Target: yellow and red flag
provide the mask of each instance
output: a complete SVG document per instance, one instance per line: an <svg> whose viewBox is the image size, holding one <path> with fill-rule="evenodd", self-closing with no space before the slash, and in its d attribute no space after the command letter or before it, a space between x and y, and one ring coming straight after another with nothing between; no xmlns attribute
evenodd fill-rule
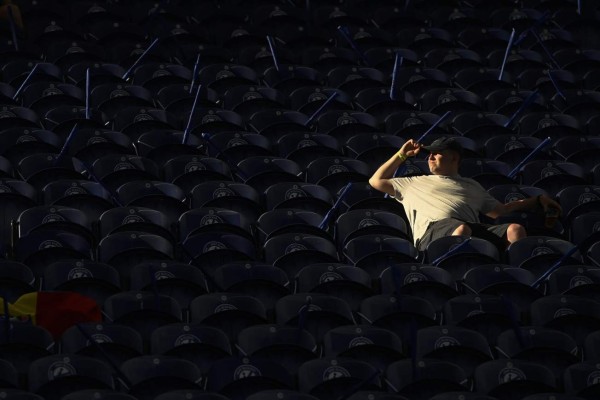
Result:
<svg viewBox="0 0 600 400"><path fill-rule="evenodd" d="M3 299L0 297L0 315L5 318L5 310L8 310L9 318L20 320L24 322L30 321L32 324L42 326L52 334L56 340L68 328L78 323L99 321L103 321L100 308L96 302L92 299L75 292L59 291L41 291L35 292L27 293L18 298L14 303L9 303L5 305Z"/></svg>

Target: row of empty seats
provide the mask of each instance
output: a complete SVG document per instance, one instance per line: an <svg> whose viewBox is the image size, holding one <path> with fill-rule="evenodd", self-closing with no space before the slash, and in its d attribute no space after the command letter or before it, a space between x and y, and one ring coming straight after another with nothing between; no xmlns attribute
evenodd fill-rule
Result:
<svg viewBox="0 0 600 400"><path fill-rule="evenodd" d="M350 394L360 390L388 391L412 398L427 399L441 392L471 390L503 400L534 393L562 391L588 399L597 394L598 386L593 378L597 373L599 320L591 315L600 303L572 296L549 296L532 303L533 326L511 327L511 312L502 298L488 295L458 298L446 307L444 314L453 319L440 326L417 306L425 300L409 295L376 296L361 307L363 323L349 325L350 313L344 316L335 296L301 294L283 299L277 306L277 324L265 324L265 318L251 313L247 297L224 293L214 296L214 309L206 302L193 301L199 306L191 312L201 323L179 323L166 298L139 292L116 295L105 307L114 319L111 323L80 324L65 331L57 344L61 351L56 355L54 339L42 328L18 324L13 326L2 347L5 361L2 365L4 386L11 388L25 387L49 399L59 399L74 389L122 389L138 398L151 399L161 393L176 389L217 392L238 400L265 389L296 389L321 399ZM241 369L240 374L228 372Z"/></svg>

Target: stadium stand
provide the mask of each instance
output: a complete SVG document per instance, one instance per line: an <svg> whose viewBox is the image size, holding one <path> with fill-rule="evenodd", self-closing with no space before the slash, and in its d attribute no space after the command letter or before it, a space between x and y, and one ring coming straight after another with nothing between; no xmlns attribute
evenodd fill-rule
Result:
<svg viewBox="0 0 600 400"><path fill-rule="evenodd" d="M0 392L0 399L15 400L561 400L598 399L600 390L600 4L594 0L44 0L2 0L0 6ZM418 251L402 204L368 186L368 177L406 141L428 135L425 141L452 136L465 148L460 175L473 178L501 202L545 194L557 199L564 212L552 220L534 212L513 213L488 222L523 224L530 235L506 248L481 237L444 237ZM396 176L429 174L426 160L420 156L403 163ZM38 294L74 295L69 308L34 303Z"/></svg>

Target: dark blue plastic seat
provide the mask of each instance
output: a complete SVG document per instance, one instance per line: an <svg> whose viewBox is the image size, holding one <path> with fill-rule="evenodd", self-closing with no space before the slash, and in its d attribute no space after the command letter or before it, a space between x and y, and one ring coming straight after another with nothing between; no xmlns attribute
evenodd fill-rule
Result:
<svg viewBox="0 0 600 400"><path fill-rule="evenodd" d="M238 334L241 330L250 326L267 323L267 316L265 307L258 299L252 296L230 292L214 292L199 296L192 300L190 304L190 322L218 328L224 332L232 343L236 340Z"/></svg>
<svg viewBox="0 0 600 400"><path fill-rule="evenodd" d="M58 400L72 391L88 389L114 389L115 385L110 367L102 361L86 356L71 354L58 354L47 356L34 361L29 368L28 379L28 390L40 395L45 399Z"/></svg>
<svg viewBox="0 0 600 400"><path fill-rule="evenodd" d="M99 304L103 304L108 297L121 291L122 289L119 271L110 265L95 261L70 259L53 262L45 267L42 278L43 285L46 290L71 291L78 293L93 299Z"/></svg>
<svg viewBox="0 0 600 400"><path fill-rule="evenodd" d="M76 325L69 328L61 335L60 340L61 352L68 354L77 354L92 357L108 364L111 362L118 366L128 359L140 356L144 352L142 335L131 327L114 323L108 323L88 322Z"/></svg>
<svg viewBox="0 0 600 400"><path fill-rule="evenodd" d="M217 328L200 324L178 323L172 323L161 326L152 331L150 339L150 351L154 354L158 354L186 360L191 362L199 368L200 372L205 376L214 361L229 357L232 351L229 339L225 333Z"/></svg>
<svg viewBox="0 0 600 400"><path fill-rule="evenodd" d="M314 337L307 331L298 327L282 325L283 324L258 324L246 328L240 331L236 341L238 347L242 354L250 357L264 359L280 365L291 374L296 374L299 368L303 363L320 357L317 351L317 344Z"/></svg>
<svg viewBox="0 0 600 400"><path fill-rule="evenodd" d="M191 362L186 360L168 356L160 355L146 355L134 358L125 361L121 366L122 372L127 379L130 385L128 388L127 393L141 400L150 400L155 398L157 394L164 393L176 389L185 389L192 390L200 388L201 373L198 367Z"/></svg>

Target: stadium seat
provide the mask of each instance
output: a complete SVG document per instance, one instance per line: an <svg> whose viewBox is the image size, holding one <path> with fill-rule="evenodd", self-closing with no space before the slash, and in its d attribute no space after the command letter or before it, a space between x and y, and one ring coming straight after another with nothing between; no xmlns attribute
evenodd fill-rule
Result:
<svg viewBox="0 0 600 400"><path fill-rule="evenodd" d="M331 239L327 239L319 235L296 233L293 232L289 233L284 233L273 237L264 243L264 259L266 262L283 269L290 277L294 277L301 269L307 265L322 262L339 262L336 246Z"/></svg>
<svg viewBox="0 0 600 400"><path fill-rule="evenodd" d="M348 399L355 400L364 400L368 399L379 400L406 400L407 397L397 394L389 393L380 391L370 390L372 391L366 390L359 390L348 397Z"/></svg>
<svg viewBox="0 0 600 400"><path fill-rule="evenodd" d="M319 236L324 238L330 240L331 236L326 231L320 227L323 216L311 211L288 208L289 209L280 208L265 212L259 218L256 224L256 232L260 243L263 243L275 236L290 233L305 234Z"/></svg>
<svg viewBox="0 0 600 400"><path fill-rule="evenodd" d="M51 131L40 129L22 128L11 128L0 130L0 138L3 142L0 146L0 154L11 162L13 166L28 155L39 153L55 153L59 152L63 144L60 137Z"/></svg>
<svg viewBox="0 0 600 400"><path fill-rule="evenodd" d="M548 277L546 284L546 293L549 295L559 295L557 294L574 295L595 300L600 300L600 298L597 294L596 286L600 283L599 268L589 265L564 265L552 272Z"/></svg>
<svg viewBox="0 0 600 400"><path fill-rule="evenodd" d="M330 210L333 205L333 201L331 193L327 189L322 186L308 183L288 182L280 182L268 187L264 193L264 202L266 210L283 209L298 209L311 211L323 216Z"/></svg>
<svg viewBox="0 0 600 400"><path fill-rule="evenodd" d="M572 136L580 136L585 130L583 124L571 115L559 113L537 112L530 112L519 119L518 123L519 131L523 137L528 136L539 138L545 138L549 137L554 140L559 140L565 137Z"/></svg>
<svg viewBox="0 0 600 400"><path fill-rule="evenodd" d="M45 115L48 110L60 105L73 105L77 106L84 105L84 94L82 90L76 86L68 83L41 81L37 81L27 85L21 92L21 98L23 105L34 111L39 115Z"/></svg>
<svg viewBox="0 0 600 400"><path fill-rule="evenodd" d="M473 330L450 325L443 325L423 328L417 331L416 340L416 355L418 359L430 359L451 362L457 365L463 369L467 377L472 377L475 368L484 362L491 360L493 356L492 351L485 337L480 333Z"/></svg>
<svg viewBox="0 0 600 400"><path fill-rule="evenodd" d="M355 266L366 270L374 280L392 263L406 263L415 262L419 254L413 244L407 240L399 237L381 234L367 234L353 238L346 243L343 248L343 253L349 262Z"/></svg>
<svg viewBox="0 0 600 400"><path fill-rule="evenodd" d="M202 141L196 135L192 134L185 135L185 132L159 129L157 130L150 130L140 135L134 145L138 155L148 158L153 161L161 168L165 163L171 159L181 155L190 155L203 156L205 152Z"/></svg>
<svg viewBox="0 0 600 400"><path fill-rule="evenodd" d="M267 188L273 184L284 181L302 181L302 171L297 163L291 160L274 156L251 156L244 159L237 164L237 174L244 183L253 187L261 193Z"/></svg>
<svg viewBox="0 0 600 400"><path fill-rule="evenodd" d="M175 261L171 262L163 260L148 260L136 265L132 267L130 277L130 289L136 291L152 291L156 293L168 296L174 299L184 310L189 308L189 303L196 297L205 294L208 290L208 284L206 279L202 272L197 268L191 265Z"/></svg>
<svg viewBox="0 0 600 400"><path fill-rule="evenodd" d="M582 214L589 212L597 211L596 207L599 203L595 203L600 201L600 187L593 185L581 185L573 184L559 191L556 196L561 206L563 214L562 216L568 225L573 222L576 217ZM583 237L578 238L583 240Z"/></svg>
<svg viewBox="0 0 600 400"><path fill-rule="evenodd" d="M552 399L559 400L565 400L569 399L578 400L583 400L582 397L575 396L568 394L557 392L548 392L546 393L542 393L532 394L527 396L522 399L525 400L548 400Z"/></svg>
<svg viewBox="0 0 600 400"><path fill-rule="evenodd" d="M219 101L217 93L212 89L205 87L201 87L198 89L191 87L191 82L173 83L159 86L156 95L156 103L167 111L173 112L178 117L189 116L196 94L198 94L197 106L209 108L216 107ZM181 126L188 120L181 119Z"/></svg>
<svg viewBox="0 0 600 400"><path fill-rule="evenodd" d="M353 392L355 385L366 390L377 390L381 388L381 372L371 365L364 361L340 357L333 358L327 357L317 359L308 361L301 366L298 372L298 386L301 391L313 395L321 400L340 397L345 397Z"/></svg>
<svg viewBox="0 0 600 400"><path fill-rule="evenodd" d="M26 181L35 187L40 192L45 185L53 181L61 179L81 179L82 175L76 168L76 161L67 157L59 158L59 154L55 153L38 153L27 156L20 160L17 166L17 171L21 179Z"/></svg>
<svg viewBox="0 0 600 400"><path fill-rule="evenodd" d="M125 361L131 358L141 356L144 352L142 336L137 331L130 327L123 325L112 323L82 323L67 329L60 337L60 351L67 354L78 354L98 359L110 365L120 366Z"/></svg>
<svg viewBox="0 0 600 400"><path fill-rule="evenodd" d="M240 65L228 64L212 64L206 66L199 71L198 76L200 82L206 82L207 86L220 94L224 94L230 87L236 86L242 84L248 84L253 85L258 84L258 77L255 71L248 67Z"/></svg>
<svg viewBox="0 0 600 400"><path fill-rule="evenodd" d="M360 322L391 330L399 336L403 343L405 355L409 351L414 344L413 336L418 329L435 325L437 322L437 317L433 305L426 300L416 296L408 295L383 294L369 297L362 302L359 312Z"/></svg>
<svg viewBox="0 0 600 400"><path fill-rule="evenodd" d="M554 196L567 185L585 185L589 183L583 169L580 165L570 162L566 162L547 160L538 160L529 162L522 167L520 171L520 176L522 184L535 186L545 190L550 196Z"/></svg>
<svg viewBox="0 0 600 400"><path fill-rule="evenodd" d="M349 110L326 110L316 118L316 128L318 132L325 133L334 137L339 141L343 143L353 136L361 134L370 134L380 132L376 118L370 114L364 112Z"/></svg>
<svg viewBox="0 0 600 400"><path fill-rule="evenodd" d="M321 133L297 132L290 132L278 138L276 146L280 155L295 162L304 170L314 160L323 157L339 157L343 156L341 143L335 137Z"/></svg>
<svg viewBox="0 0 600 400"><path fill-rule="evenodd" d="M195 186L208 181L213 181L232 180L232 175L231 170L229 165L223 161L212 157L192 155L181 155L176 157L171 158L164 163L163 168L164 177L165 181L173 183L187 193L191 193Z"/></svg>
<svg viewBox="0 0 600 400"><path fill-rule="evenodd" d="M98 399L109 400L132 400L136 398L128 394L112 390L105 389L101 390L91 389L85 389L72 392L63 397L63 399L82 400L90 397L91 396Z"/></svg>
<svg viewBox="0 0 600 400"><path fill-rule="evenodd" d="M245 399L251 395L264 390L287 390L296 388L291 374L277 364L257 358L243 357L242 358L234 356L214 362L206 378L206 386L208 391L220 393L232 400L241 400Z"/></svg>
<svg viewBox="0 0 600 400"><path fill-rule="evenodd" d="M241 294L225 292L214 292L198 296L190 302L190 322L194 323L198 323L220 329L225 333L231 342L235 342L239 332L246 327L258 324L263 324L267 322L267 318L265 306L256 298L252 296Z"/></svg>
<svg viewBox="0 0 600 400"><path fill-rule="evenodd" d="M334 230L338 246L343 246L349 241L362 235L375 234L384 234L407 239L409 235L406 221L400 216L391 212L372 209L359 209L344 212L340 215L335 222Z"/></svg>
<svg viewBox="0 0 600 400"><path fill-rule="evenodd" d="M86 356L71 354L57 354L40 358L34 361L30 366L28 374L28 390L37 394L46 399L58 400L69 393L74 391L88 389L114 389L114 382L111 369L108 365L96 359Z"/></svg>
<svg viewBox="0 0 600 400"><path fill-rule="evenodd" d="M17 371L10 361L0 360L0 369L2 372L2 377L0 381L0 387L1 385L0 393L7 393L8 395L15 394L19 395L23 392L17 389L19 386L18 375ZM31 395L35 396L34 394Z"/></svg>
<svg viewBox="0 0 600 400"><path fill-rule="evenodd" d="M253 235L254 229L249 220L241 213L231 210L215 207L199 207L182 213L178 221L179 240L183 242L187 238L196 234L205 233L229 233L242 236L254 242Z"/></svg>
<svg viewBox="0 0 600 400"><path fill-rule="evenodd" d="M114 206L113 200L113 196L101 183L79 179L70 180L68 179L59 179L49 183L43 188L41 193L44 203L50 205L57 205L75 208L81 210L93 220L98 220L101 214Z"/></svg>
<svg viewBox="0 0 600 400"><path fill-rule="evenodd" d="M107 264L95 261L78 259L56 261L48 265L44 269L41 282L46 290L73 291L93 299L99 304L103 304L108 297L121 291L122 289L120 275L117 269Z"/></svg>
<svg viewBox="0 0 600 400"><path fill-rule="evenodd" d="M249 400L274 400L278 399L287 400L315 400L319 398L313 396L306 393L299 392L292 390L278 390L274 389L272 390L266 390L260 391L251 395L246 398Z"/></svg>
<svg viewBox="0 0 600 400"><path fill-rule="evenodd" d="M507 163L512 168L514 168L531 153L533 149L540 145L542 140L536 137L530 136L498 135L487 140L484 145L485 155L490 158ZM544 159L549 157L546 152L542 151L533 156L532 160Z"/></svg>
<svg viewBox="0 0 600 400"><path fill-rule="evenodd" d="M375 117L378 121L383 122L387 116L392 112L403 110L411 111L417 109L418 101L411 93L404 91L396 92L392 94L390 88L374 86L359 90L354 97L354 103L363 111Z"/></svg>
<svg viewBox="0 0 600 400"><path fill-rule="evenodd" d="M503 332L498 338L497 350L499 354L503 358L515 359L528 361L543 365L552 370L554 376L560 377L563 371L569 366L581 361L581 354L574 339L565 333L556 330L532 326L528 326Z"/></svg>
<svg viewBox="0 0 600 400"><path fill-rule="evenodd" d="M273 156L272 145L268 139L261 135L255 133L243 132L219 132L209 136L205 135L203 137L205 138L208 155L217 158L221 159L227 163L237 165L244 159L250 157L255 157L259 156L266 157Z"/></svg>
<svg viewBox="0 0 600 400"><path fill-rule="evenodd" d="M43 275L46 266L53 262L65 259L81 259L90 260L92 257L92 247L89 241L78 235L69 232L59 231L49 231L51 232L37 231L22 237L18 238L15 249L16 260L25 264L31 269L35 276L40 277Z"/></svg>
<svg viewBox="0 0 600 400"><path fill-rule="evenodd" d="M447 236L439 238L429 243L425 251L426 255L426 261L430 264L449 271L456 280L460 279L470 268L482 265L499 263L500 255L498 247L503 245L502 243L494 244L499 241L486 232L484 237Z"/></svg>
<svg viewBox="0 0 600 400"><path fill-rule="evenodd" d="M145 207L161 211L171 223L175 223L181 215L189 209L186 200L186 195L183 190L174 184L156 180L150 180L142 179L138 180L134 178L120 185L116 191L117 196L123 205Z"/></svg>
<svg viewBox="0 0 600 400"><path fill-rule="evenodd" d="M589 248L586 254L586 259L590 261L589 262L595 266L600 267L600 245L596 243Z"/></svg>
<svg viewBox="0 0 600 400"><path fill-rule="evenodd" d="M94 86L89 95L92 106L105 113L108 117L113 117L122 109L126 107L138 106L145 107L151 107L154 105L152 93L146 88L136 85L130 85L119 82L108 82L106 83L98 84Z"/></svg>
<svg viewBox="0 0 600 400"><path fill-rule="evenodd" d="M150 292L123 291L107 298L103 306L103 310L109 320L116 324L124 325L132 328L139 332L142 337L144 344L144 349L148 349L149 345L151 332L160 326L168 324L182 321L182 313L180 305L172 298L168 296Z"/></svg>
<svg viewBox="0 0 600 400"><path fill-rule="evenodd" d="M133 266L142 262L150 260L167 260L173 258L173 246L171 242L163 237L155 234L146 233L142 231L125 231L121 232L116 232L106 236L100 241L97 248L98 260L111 265L118 270L122 279L122 282L126 287L129 283L130 274Z"/></svg>
<svg viewBox="0 0 600 400"><path fill-rule="evenodd" d="M162 63L146 62L137 66L133 72L131 79L132 83L143 87L155 94L163 87L171 84L182 83L187 83L191 81L192 73L189 69L182 65L167 63Z"/></svg>
<svg viewBox="0 0 600 400"><path fill-rule="evenodd" d="M255 243L246 237L238 234L217 231L213 232L208 231L206 232L201 232L188 236L181 244L180 248L183 252L182 259L201 269L206 277L213 278L215 272L218 267L225 264L235 262L246 262L255 261L259 258L257 252Z"/></svg>
<svg viewBox="0 0 600 400"><path fill-rule="evenodd" d="M328 109L347 109L352 107L351 103L353 99L346 93L339 89L324 87L301 87L293 91L290 95L290 105L292 109L308 115L314 114L325 102L329 98L335 94L335 98L328 105ZM345 49L337 47L338 48L330 48L331 52L324 54L331 55L335 51L344 51ZM311 51L310 48L305 51Z"/></svg>
<svg viewBox="0 0 600 400"><path fill-rule="evenodd" d="M597 363L595 362L586 361L584 362L572 365L564 371L563 378L565 393L572 396L578 396L582 398L589 399L593 398L598 395L599 391L598 381L594 378L598 373Z"/></svg>
<svg viewBox="0 0 600 400"><path fill-rule="evenodd" d="M248 218L251 221L256 221L263 211L263 208L260 201L260 195L255 188L243 183L239 183L231 181L223 181L219 180L200 183L193 188L191 192L191 208L206 207L217 207L237 211Z"/></svg>
<svg viewBox="0 0 600 400"><path fill-rule="evenodd" d="M161 355L146 355L133 358L126 361L121 365L121 371L126 378L129 384L127 392L136 398L146 400L154 399L156 395L176 389L200 389L201 372L192 362L183 359Z"/></svg>
<svg viewBox="0 0 600 400"><path fill-rule="evenodd" d="M182 389L178 389L165 392L157 396L156 399L163 400L181 400L185 399L194 400L228 400L228 397L222 395L217 393L208 393L201 389L194 389L188 390Z"/></svg>
<svg viewBox="0 0 600 400"><path fill-rule="evenodd" d="M209 132L214 133L224 131L244 130L245 122L242 116L230 110L225 110L213 106L211 107L198 107L191 120L191 133L199 136L204 132ZM190 119L191 105L189 105L189 109L184 108L182 111L179 107L172 107L168 109L178 118L182 125Z"/></svg>
<svg viewBox="0 0 600 400"><path fill-rule="evenodd" d="M530 271L538 278L548 270L555 262L562 261L562 265L578 265L584 263L580 252L576 251L568 257L570 251L574 250L574 244L564 240L546 236L529 236L513 243L507 248L507 252L509 263L513 266L523 268Z"/></svg>
<svg viewBox="0 0 600 400"><path fill-rule="evenodd" d="M600 319L600 303L594 300L581 297L574 295L561 295L548 295L537 300L531 304L531 320L532 324L546 327L556 329L569 335L574 339L579 346L583 345L585 339L588 334L599 329Z"/></svg>
<svg viewBox="0 0 600 400"><path fill-rule="evenodd" d="M325 334L331 329L340 326L354 324L354 319L350 307L344 300L332 295L317 293L297 293L283 297L277 301L275 309L275 321L279 324L299 327L306 330L313 335L317 343L321 343Z"/></svg>
<svg viewBox="0 0 600 400"><path fill-rule="evenodd" d="M176 129L178 126L176 116L164 110L152 107L136 106L128 106L119 109L112 120L112 129L123 132L132 138L135 142L141 134L149 130L158 129Z"/></svg>
<svg viewBox="0 0 600 400"><path fill-rule="evenodd" d="M7 260L0 260L0 292L6 301L13 302L25 293L34 292L35 277L29 267L24 264L15 261Z"/></svg>
<svg viewBox="0 0 600 400"><path fill-rule="evenodd" d="M443 320L445 324L451 325L474 330L485 336L490 346L495 346L500 333L512 328L515 324L519 325L521 323L516 306L509 300L499 296L489 295L472 295L468 294L455 297L449 300L445 305L443 311Z"/></svg>
<svg viewBox="0 0 600 400"><path fill-rule="evenodd" d="M498 400L494 397L483 394L474 392L456 391L458 392L447 392L441 393L430 398L430 400Z"/></svg>
<svg viewBox="0 0 600 400"><path fill-rule="evenodd" d="M221 265L215 270L214 279L214 283L217 289L224 292L230 292L252 296L256 298L265 306L269 320L272 320L275 304L281 298L291 293L294 290L288 276L282 269L262 262L235 262Z"/></svg>
<svg viewBox="0 0 600 400"><path fill-rule="evenodd" d="M298 327L289 326L278 324L257 324L246 328L240 331L236 341L236 344L240 352L245 356L267 360L272 363L280 365L291 374L295 375L302 364L310 360L318 358L317 344L314 337L307 331Z"/></svg>
<svg viewBox="0 0 600 400"><path fill-rule="evenodd" d="M263 109L272 108L284 108L287 104L287 99L281 91L270 87L247 85L240 85L230 88L224 93L223 100L223 106L227 109L231 110L241 115L245 118L249 118L254 113Z"/></svg>
<svg viewBox="0 0 600 400"><path fill-rule="evenodd" d="M449 272L441 268L425 264L413 263L403 263L393 265L385 269L381 274L379 278L379 289L382 294L406 294L420 297L430 302L434 307L437 314L441 314L441 311L446 301L458 295L456 280Z"/></svg>
<svg viewBox="0 0 600 400"><path fill-rule="evenodd" d="M26 236L34 232L67 232L81 237L87 240L91 247L96 241L92 229L92 223L82 211L72 208L60 206L36 206L23 211L19 216L17 220L19 231L19 237Z"/></svg>
<svg viewBox="0 0 600 400"><path fill-rule="evenodd" d="M358 310L362 301L366 298L374 294L372 288L370 275L362 269L353 266L336 263L317 263L308 265L301 269L297 274L295 278L295 293L301 293L310 292L327 294L336 296L344 300L354 312Z"/></svg>
<svg viewBox="0 0 600 400"><path fill-rule="evenodd" d="M321 74L316 69L306 66L290 64L283 64L278 67L272 66L268 68L264 71L263 78L266 85L274 88L288 95L298 88L305 87L317 87L322 86L324 80Z"/></svg>
<svg viewBox="0 0 600 400"><path fill-rule="evenodd" d="M17 320L9 323L0 333L0 337L2 341L2 345L0 346L1 360L9 363L15 368L15 387L24 387L27 381L28 369L32 362L41 358L54 354L55 346L55 342L51 334L47 330L40 326L26 324ZM5 378L7 383L11 381L10 376L13 374L7 373Z"/></svg>
<svg viewBox="0 0 600 400"><path fill-rule="evenodd" d="M448 361L428 360L419 360L414 363L412 359L398 361L389 365L385 373L386 380L391 388L400 395L409 396L416 399L428 399L440 393L454 391L466 391L467 377L464 371L457 365Z"/></svg>
<svg viewBox="0 0 600 400"><path fill-rule="evenodd" d="M406 357L400 338L393 331L364 324L355 326L342 326L332 329L325 334L323 341L323 347L324 357L346 358L350 358L367 362L377 369L381 371L385 370L389 364Z"/></svg>
<svg viewBox="0 0 600 400"><path fill-rule="evenodd" d="M108 154L126 154L133 155L135 150L130 138L124 134L106 129L81 129L78 134L72 137L67 153L89 165L93 165L94 161Z"/></svg>
<svg viewBox="0 0 600 400"><path fill-rule="evenodd" d="M125 207L114 207L101 214L98 220L98 227L100 239L114 233L119 232L135 231L158 235L174 243L174 228L171 221L162 212L145 207L133 206Z"/></svg>
<svg viewBox="0 0 600 400"><path fill-rule="evenodd" d="M94 161L91 166L92 172L110 191L114 192L122 185L137 180L156 180L159 176L159 169L155 162L147 158L131 155L108 154Z"/></svg>
<svg viewBox="0 0 600 400"><path fill-rule="evenodd" d="M510 399L516 396L523 397L531 394L557 391L557 381L551 370L542 364L512 359L510 360L496 360L485 362L476 368L474 378L476 391L482 393L490 395L499 399Z"/></svg>
<svg viewBox="0 0 600 400"><path fill-rule="evenodd" d="M194 364L200 371L203 376L207 374L213 362L231 356L232 352L231 345L227 336L224 332L217 328L199 324L177 323L171 323L158 327L152 331L150 338L150 348L151 354L157 354L185 360Z"/></svg>
<svg viewBox="0 0 600 400"><path fill-rule="evenodd" d="M467 271L463 277L461 284L467 292L478 294L489 294L503 297L509 300L518 310L520 320L529 320L529 309L532 302L544 296L543 288L533 286L536 279L533 273L525 269L513 267L506 265L497 265L491 264L472 268Z"/></svg>
<svg viewBox="0 0 600 400"><path fill-rule="evenodd" d="M445 88L437 88L431 89L422 94L419 100L422 110L441 115L447 112L483 111L482 103L482 99L476 94L467 90L464 90L449 87Z"/></svg>

